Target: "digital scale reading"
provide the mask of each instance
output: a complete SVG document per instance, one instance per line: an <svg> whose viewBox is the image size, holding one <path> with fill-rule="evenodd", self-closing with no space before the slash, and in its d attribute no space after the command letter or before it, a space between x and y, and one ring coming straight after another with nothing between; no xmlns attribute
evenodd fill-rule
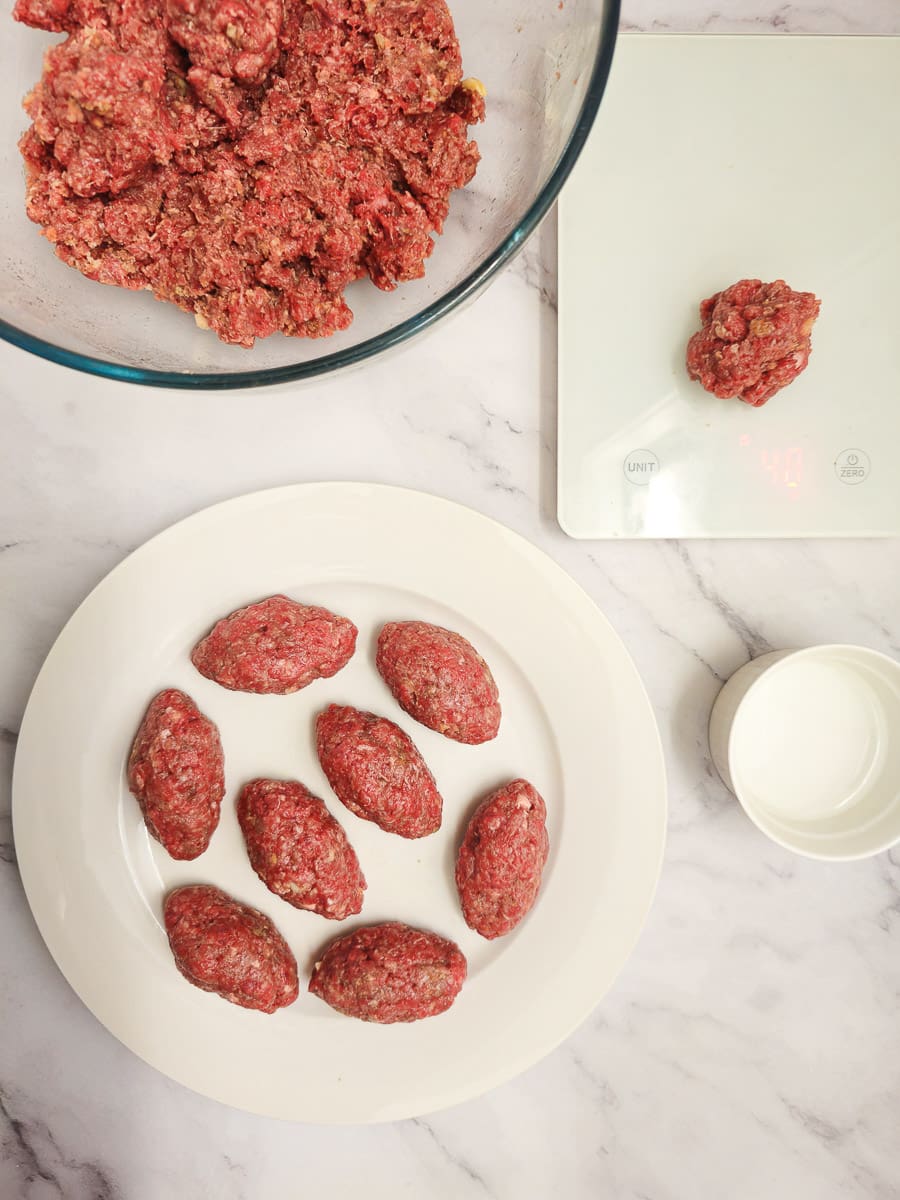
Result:
<svg viewBox="0 0 900 1200"><path fill-rule="evenodd" d="M559 214L558 519L565 533L580 538L826 537L900 535L900 470L893 464L900 445L900 360L896 336L896 280L900 271L900 155L885 156L883 146L900 144L900 38L644 35L620 36L614 69L595 127L561 197ZM808 367L760 408L710 394L689 377L684 357L703 300L742 279L785 280L793 290L814 292L821 301ZM778 180L777 217L759 195L762 179ZM878 178L878 188L867 189L862 214L859 181ZM698 153L698 114L702 114L702 143L717 153Z"/></svg>
<svg viewBox="0 0 900 1200"><path fill-rule="evenodd" d="M761 470L765 473L774 487L781 487L794 491L802 486L804 473L804 450L797 446L784 449L761 448L756 453ZM739 440L741 447L753 447L753 437L748 434L742 434Z"/></svg>

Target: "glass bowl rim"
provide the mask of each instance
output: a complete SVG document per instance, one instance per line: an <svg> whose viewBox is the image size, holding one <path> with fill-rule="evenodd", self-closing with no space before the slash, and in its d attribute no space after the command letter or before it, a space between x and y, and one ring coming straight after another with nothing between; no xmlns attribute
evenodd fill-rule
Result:
<svg viewBox="0 0 900 1200"><path fill-rule="evenodd" d="M90 374L123 382L178 389L224 390L262 386L311 379L361 363L410 340L413 336L434 326L441 318L477 294L514 256L548 213L577 160L594 123L609 78L618 30L621 0L605 0L599 47L580 112L561 155L547 182L515 228L468 276L420 313L355 346L307 361L279 367L222 373L165 371L124 365L70 350L32 335L0 318L0 339L47 360Z"/></svg>

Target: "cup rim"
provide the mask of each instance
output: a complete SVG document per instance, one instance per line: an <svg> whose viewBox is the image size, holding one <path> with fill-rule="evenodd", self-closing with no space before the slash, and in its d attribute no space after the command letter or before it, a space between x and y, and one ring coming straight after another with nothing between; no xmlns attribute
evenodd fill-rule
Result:
<svg viewBox="0 0 900 1200"><path fill-rule="evenodd" d="M765 836L783 848L807 858L824 862L846 862L859 861L882 853L900 843L900 833L886 838L869 848L855 852L819 852L801 847L783 836L767 825L758 807L745 798L733 755L735 733L740 715L750 694L755 691L767 676L770 680L773 672L781 670L800 659L828 657L846 651L872 659L894 676L900 685L900 662L888 654L870 647L849 643L823 643L787 651L781 658L765 667L749 685L739 700L730 725L726 745L726 756L734 794L749 819Z"/></svg>

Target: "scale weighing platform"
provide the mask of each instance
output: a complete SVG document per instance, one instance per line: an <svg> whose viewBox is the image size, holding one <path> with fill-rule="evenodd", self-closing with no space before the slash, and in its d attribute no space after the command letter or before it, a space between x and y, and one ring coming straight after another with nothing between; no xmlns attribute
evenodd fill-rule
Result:
<svg viewBox="0 0 900 1200"><path fill-rule="evenodd" d="M559 444L558 517L564 531L576 538L865 536L900 534L900 37L621 35L609 85L591 136L559 203ZM809 366L799 378L760 409L709 395L685 374L685 344L699 325L699 300L743 278L786 279L795 290L812 291L822 300Z"/></svg>

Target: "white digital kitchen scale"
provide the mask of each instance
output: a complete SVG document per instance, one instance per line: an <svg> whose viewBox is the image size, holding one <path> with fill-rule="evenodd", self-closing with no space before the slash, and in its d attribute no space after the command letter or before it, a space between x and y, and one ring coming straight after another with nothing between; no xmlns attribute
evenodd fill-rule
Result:
<svg viewBox="0 0 900 1200"><path fill-rule="evenodd" d="M850 37L640 35L620 37L609 86L587 146L561 198L559 218L559 522L572 537L767 537L899 534L900 530L900 38ZM699 324L698 301L744 277L785 280L796 290L814 291L823 302L808 370L761 409L713 397L686 376L685 343Z"/></svg>

